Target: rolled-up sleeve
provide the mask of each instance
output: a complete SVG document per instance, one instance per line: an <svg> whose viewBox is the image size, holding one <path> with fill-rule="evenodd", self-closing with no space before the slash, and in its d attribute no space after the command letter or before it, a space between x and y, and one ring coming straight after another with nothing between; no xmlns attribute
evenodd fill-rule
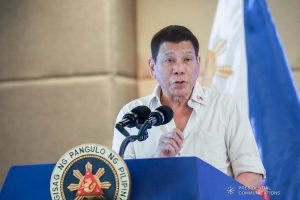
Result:
<svg viewBox="0 0 300 200"><path fill-rule="evenodd" d="M235 177L242 173L247 172L251 172L261 174L266 178L266 173L260 157L258 149L253 133L248 117L245 112L240 109L238 105L234 102L232 106L231 112L229 115L229 121L227 129L227 137L226 141L228 150L228 154L231 164L234 176Z"/></svg>

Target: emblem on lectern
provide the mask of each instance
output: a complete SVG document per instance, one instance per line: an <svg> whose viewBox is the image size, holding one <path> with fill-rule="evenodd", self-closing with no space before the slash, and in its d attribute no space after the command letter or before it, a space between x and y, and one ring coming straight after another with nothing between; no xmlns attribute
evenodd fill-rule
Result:
<svg viewBox="0 0 300 200"><path fill-rule="evenodd" d="M77 191L76 195L76 199L80 200L82 199L96 196L102 199L104 199L103 194L104 196L103 189L109 189L111 185L111 183L107 181L105 182L100 182L100 178L105 172L104 168L99 168L95 175L93 175L92 170L92 164L89 162L87 162L86 167L85 165L86 171L84 177L79 170L73 170L73 176L80 180L78 184L71 183L67 188L71 191Z"/></svg>
<svg viewBox="0 0 300 200"><path fill-rule="evenodd" d="M130 175L126 165L121 157L108 148L101 145L93 144L83 144L70 150L63 155L57 163L52 173L50 185L50 190L52 199L57 200L83 200L96 199L100 200L107 199L105 200L116 199L129 199L130 193Z"/></svg>

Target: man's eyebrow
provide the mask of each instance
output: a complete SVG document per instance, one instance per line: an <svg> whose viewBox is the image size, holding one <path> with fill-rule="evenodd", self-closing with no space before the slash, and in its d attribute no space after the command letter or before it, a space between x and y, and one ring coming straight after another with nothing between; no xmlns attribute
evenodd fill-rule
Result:
<svg viewBox="0 0 300 200"><path fill-rule="evenodd" d="M165 52L164 55L168 55L166 56L170 55L174 55L176 53L172 52Z"/></svg>

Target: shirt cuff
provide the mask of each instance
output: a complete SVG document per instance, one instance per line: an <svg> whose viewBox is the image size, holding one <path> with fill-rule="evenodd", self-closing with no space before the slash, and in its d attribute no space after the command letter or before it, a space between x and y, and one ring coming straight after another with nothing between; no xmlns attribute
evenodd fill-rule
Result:
<svg viewBox="0 0 300 200"><path fill-rule="evenodd" d="M262 163L260 158L255 156L244 155L233 161L232 162L232 166L234 177L236 177L240 174L246 172L250 172L260 174L262 174L264 179L265 177L266 179L266 172L264 167Z"/></svg>

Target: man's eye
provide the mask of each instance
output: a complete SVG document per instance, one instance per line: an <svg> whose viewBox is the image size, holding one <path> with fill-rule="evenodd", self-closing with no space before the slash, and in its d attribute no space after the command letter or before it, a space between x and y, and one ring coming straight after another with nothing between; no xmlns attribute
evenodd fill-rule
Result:
<svg viewBox="0 0 300 200"><path fill-rule="evenodd" d="M192 58L185 58L184 60L185 62L189 62L192 61Z"/></svg>
<svg viewBox="0 0 300 200"><path fill-rule="evenodd" d="M175 60L173 59L165 59L165 62L167 63L171 63Z"/></svg>

